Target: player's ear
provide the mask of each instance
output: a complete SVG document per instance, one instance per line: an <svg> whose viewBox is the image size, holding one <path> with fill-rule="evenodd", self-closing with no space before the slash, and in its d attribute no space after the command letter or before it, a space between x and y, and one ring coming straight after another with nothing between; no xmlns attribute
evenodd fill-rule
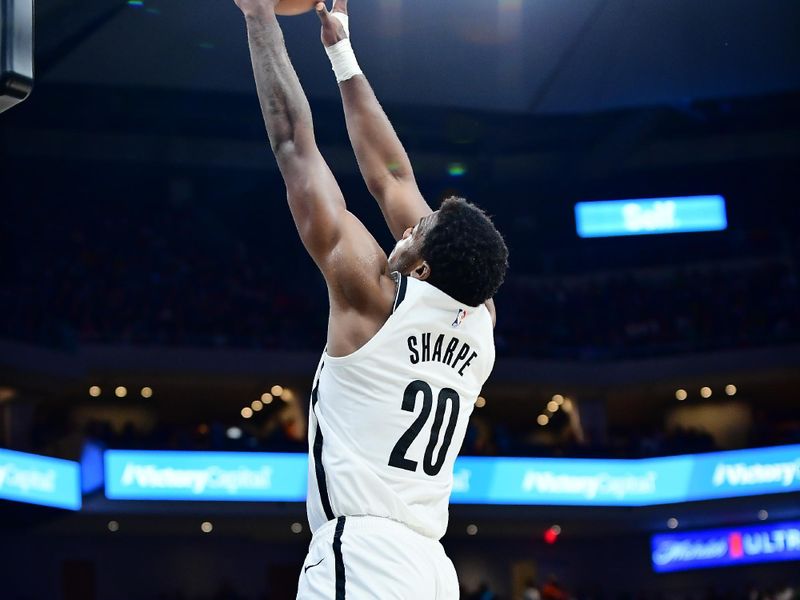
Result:
<svg viewBox="0 0 800 600"><path fill-rule="evenodd" d="M425 260L410 274L415 278L424 281L428 279L431 272L429 264Z"/></svg>

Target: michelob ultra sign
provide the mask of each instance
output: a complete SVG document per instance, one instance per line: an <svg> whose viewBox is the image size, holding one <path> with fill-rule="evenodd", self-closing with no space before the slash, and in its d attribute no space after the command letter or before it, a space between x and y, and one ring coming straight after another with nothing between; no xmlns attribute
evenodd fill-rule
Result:
<svg viewBox="0 0 800 600"><path fill-rule="evenodd" d="M774 524L679 533L671 533L655 535L651 539L653 570L661 573L703 568L771 562L800 560L800 522L783 522Z"/></svg>

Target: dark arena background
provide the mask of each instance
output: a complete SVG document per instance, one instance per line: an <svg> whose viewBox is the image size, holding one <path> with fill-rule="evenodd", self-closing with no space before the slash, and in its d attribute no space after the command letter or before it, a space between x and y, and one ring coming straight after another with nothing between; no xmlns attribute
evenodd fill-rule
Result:
<svg viewBox="0 0 800 600"><path fill-rule="evenodd" d="M509 245L511 270L497 297L496 367L477 402L456 468L449 527L443 543L458 570L463 597L478 600L592 599L791 600L800 597L800 8L796 0L351 0L353 43L360 62L410 155L422 192L433 205L456 193L490 212ZM298 239L259 110L241 15L232 1L39 0L35 6L33 72L23 58L31 33L23 1L1 0L3 94L0 134L0 598L12 600L279 600L293 598L310 538L305 513L308 402L315 365L325 344L328 303L324 282ZM309 14L281 19L289 51L313 109L318 142L350 205L387 251L394 243L357 170L333 76L319 40L319 21Z"/></svg>

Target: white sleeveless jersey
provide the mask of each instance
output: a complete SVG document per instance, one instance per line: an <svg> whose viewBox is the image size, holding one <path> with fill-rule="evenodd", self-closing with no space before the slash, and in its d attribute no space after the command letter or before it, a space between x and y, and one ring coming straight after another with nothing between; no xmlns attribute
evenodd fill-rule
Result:
<svg viewBox="0 0 800 600"><path fill-rule="evenodd" d="M491 317L486 306L468 307L430 284L399 275L394 310L379 332L361 348L346 357L331 357L324 353L315 377L309 419L309 479L307 509L311 531L340 516L371 515L395 520L422 534L438 540L446 532L455 458L461 448L474 403L493 367L495 355Z"/></svg>

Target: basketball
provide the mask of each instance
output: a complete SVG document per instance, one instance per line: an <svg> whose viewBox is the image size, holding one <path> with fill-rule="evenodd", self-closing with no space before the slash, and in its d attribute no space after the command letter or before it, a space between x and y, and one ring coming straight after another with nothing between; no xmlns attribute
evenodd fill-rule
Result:
<svg viewBox="0 0 800 600"><path fill-rule="evenodd" d="M312 10L319 0L281 0L275 10L276 14L284 16L292 16L304 13Z"/></svg>

